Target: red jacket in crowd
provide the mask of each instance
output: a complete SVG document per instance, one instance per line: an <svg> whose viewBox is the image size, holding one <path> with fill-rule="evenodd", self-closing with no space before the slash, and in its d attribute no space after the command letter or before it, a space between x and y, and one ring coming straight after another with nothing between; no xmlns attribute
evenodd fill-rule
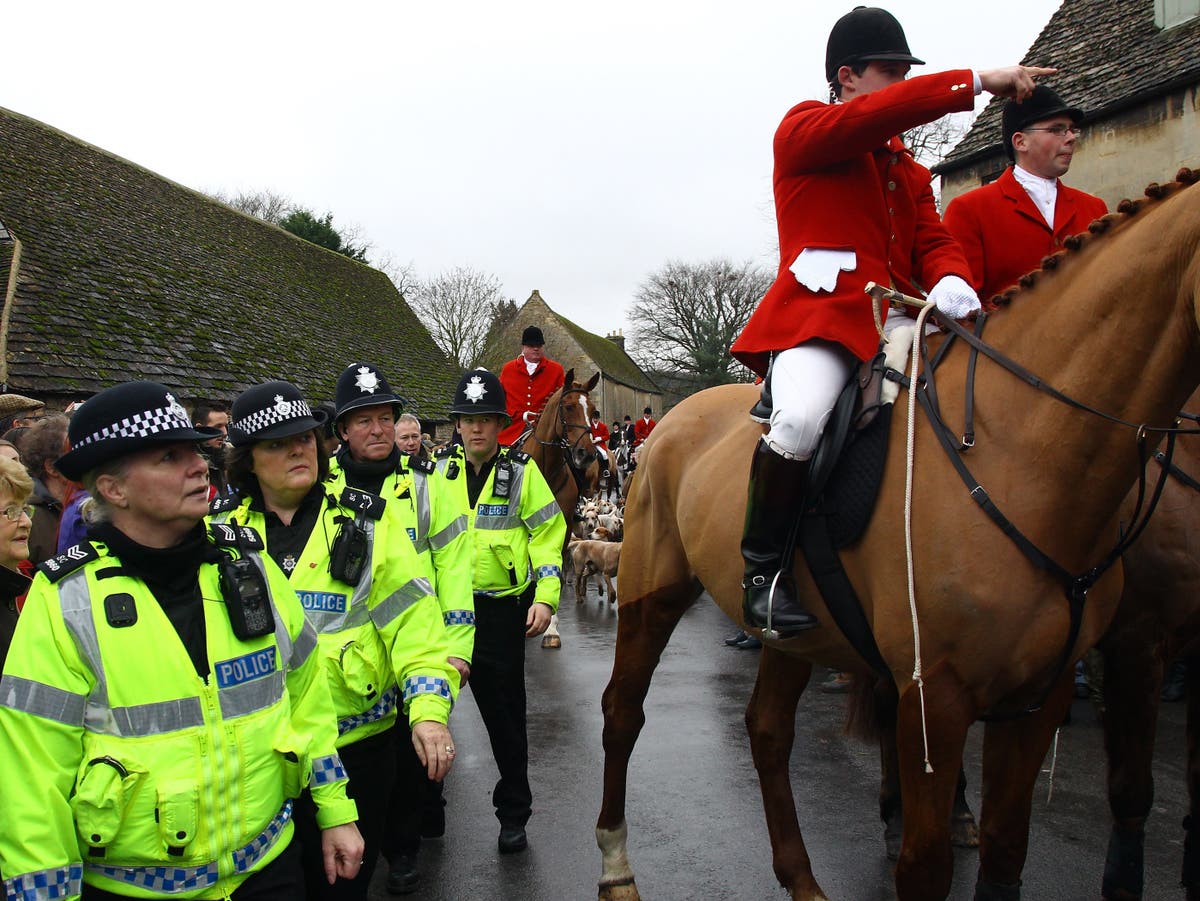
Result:
<svg viewBox="0 0 1200 901"><path fill-rule="evenodd" d="M638 446L647 439L657 423L653 418L644 416L635 421L634 426L635 439L633 443L634 447Z"/></svg>
<svg viewBox="0 0 1200 901"><path fill-rule="evenodd" d="M1021 276L1039 267L1043 258L1062 249L1064 238L1086 231L1089 223L1107 213L1107 205L1100 198L1058 183L1053 228L1049 227L1033 200L1016 179L1011 166L996 181L965 193L951 201L945 212L944 224L960 244L972 271L970 281L982 300L987 300L1017 283Z"/></svg>
<svg viewBox="0 0 1200 901"><path fill-rule="evenodd" d="M524 414L529 414L529 422L541 411L549 397L564 385L565 373L562 365L545 356L531 375L522 355L504 364L499 377L506 394L507 411L514 421L499 434L499 444L507 446L516 441L529 424Z"/></svg>
<svg viewBox="0 0 1200 901"><path fill-rule="evenodd" d="M839 342L862 360L874 355L879 340L864 287L870 280L919 296L918 285L928 291L946 274L970 280L970 267L937 214L929 171L918 163L896 135L951 112L972 110L974 103L972 71L962 70L914 77L842 103L803 102L788 112L775 134L773 182L781 258L777 278L732 347L732 354L758 374L765 375L769 354L817 338ZM798 281L791 268L804 249L851 250L857 255L854 271L840 271L833 291L813 292Z"/></svg>

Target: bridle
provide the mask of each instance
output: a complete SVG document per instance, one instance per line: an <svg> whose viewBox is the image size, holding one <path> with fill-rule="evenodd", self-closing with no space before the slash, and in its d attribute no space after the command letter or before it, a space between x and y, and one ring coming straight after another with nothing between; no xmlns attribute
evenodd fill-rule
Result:
<svg viewBox="0 0 1200 901"><path fill-rule="evenodd" d="M568 421L565 414L566 401L569 395L575 394L587 396L588 392L584 388L564 387L556 407L558 422L558 431L552 440L543 440L536 434L536 426L541 418L541 413L529 429L541 447L560 449L561 461L575 481L578 492L583 494L587 485L586 474L586 464L580 465L576 463L576 456L582 458L584 453L580 443L591 436L591 426L586 422L582 424ZM579 430L580 434L574 440L570 440L571 430ZM550 473L542 473L549 480Z"/></svg>

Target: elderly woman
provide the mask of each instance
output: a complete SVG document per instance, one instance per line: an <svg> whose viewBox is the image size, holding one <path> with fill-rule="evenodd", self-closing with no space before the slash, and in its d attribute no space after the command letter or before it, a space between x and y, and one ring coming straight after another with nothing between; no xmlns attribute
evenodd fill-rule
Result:
<svg viewBox="0 0 1200 901"><path fill-rule="evenodd" d="M455 752L446 722L459 684L458 672L447 661L448 650L440 607L399 514L399 502L348 487L338 492L326 481L330 462L320 438L325 414L312 411L295 386L279 380L252 387L236 399L228 432L233 446L228 462L228 480L243 498L235 509L215 513L214 523L250 526L265 537L267 551L289 578L319 636L319 651L330 683L337 719L339 753L350 779L349 794L357 802L366 849L364 864L354 882L330 885L323 879L317 839L317 816L303 796L298 803L297 820L309 898L365 898L383 836L385 805L395 777L394 724L400 711L406 712L416 752L430 779L441 779L449 769Z"/></svg>
<svg viewBox="0 0 1200 901"><path fill-rule="evenodd" d="M356 875L364 849L338 755L333 708L312 632L294 592L250 529L205 529L209 470L196 445L213 434L193 427L183 408L163 385L137 381L108 389L85 403L69 423L72 450L55 463L65 477L84 481L97 505L90 540L42 563L17 625L0 688L0 794L4 799L4 828L0 830L0 868L9 898L149 898L281 901L302 896L299 856L293 844L293 800L308 783L318 807L328 879Z"/></svg>
<svg viewBox="0 0 1200 901"><path fill-rule="evenodd" d="M11 459L0 457L0 670L3 667L16 625L18 612L17 600L27 592L30 581L20 567L28 561L32 510L28 503L33 490L32 480L22 465Z"/></svg>

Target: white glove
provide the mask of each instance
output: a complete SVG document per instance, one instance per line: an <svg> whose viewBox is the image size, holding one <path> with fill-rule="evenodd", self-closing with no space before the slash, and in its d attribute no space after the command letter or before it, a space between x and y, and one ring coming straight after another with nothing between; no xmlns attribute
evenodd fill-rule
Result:
<svg viewBox="0 0 1200 901"><path fill-rule="evenodd" d="M969 313L981 309L981 303L974 289L961 277L954 275L946 275L938 281L928 295L928 300L934 304L940 312L953 319L958 320L965 318Z"/></svg>

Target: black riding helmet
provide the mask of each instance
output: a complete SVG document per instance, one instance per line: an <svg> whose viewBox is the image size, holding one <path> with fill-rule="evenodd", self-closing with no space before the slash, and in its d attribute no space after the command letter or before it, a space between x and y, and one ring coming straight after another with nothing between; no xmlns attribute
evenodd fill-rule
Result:
<svg viewBox="0 0 1200 901"><path fill-rule="evenodd" d="M451 415L472 415L497 414L512 422L507 412L505 391L498 377L486 369L478 368L462 374L456 389L451 410Z"/></svg>
<svg viewBox="0 0 1200 901"><path fill-rule="evenodd" d="M828 39L825 66L826 78L832 87L837 81L837 73L841 66L863 63L873 60L901 61L923 66L924 62L911 54L902 26L892 14L881 8L858 6L835 22Z"/></svg>

